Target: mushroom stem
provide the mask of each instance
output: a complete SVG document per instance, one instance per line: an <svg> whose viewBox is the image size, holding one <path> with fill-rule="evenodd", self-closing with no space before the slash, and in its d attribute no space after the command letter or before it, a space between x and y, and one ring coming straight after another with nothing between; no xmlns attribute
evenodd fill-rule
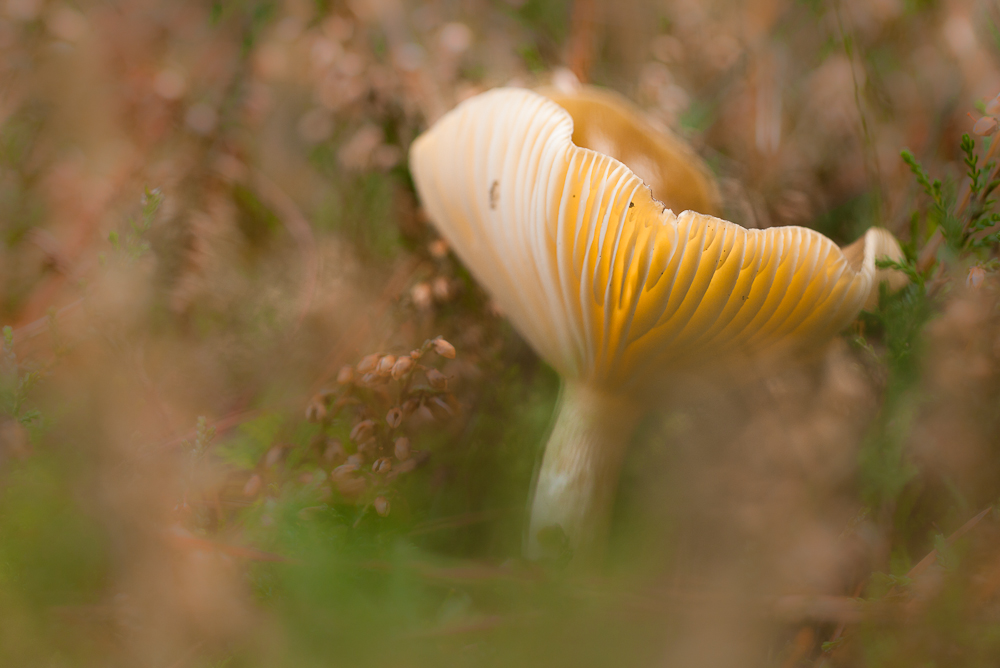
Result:
<svg viewBox="0 0 1000 668"><path fill-rule="evenodd" d="M641 412L636 403L580 383L565 382L562 391L557 415L535 484L529 529L525 545L525 555L530 559L571 559L574 567L599 567L604 555L618 480L626 446Z"/></svg>

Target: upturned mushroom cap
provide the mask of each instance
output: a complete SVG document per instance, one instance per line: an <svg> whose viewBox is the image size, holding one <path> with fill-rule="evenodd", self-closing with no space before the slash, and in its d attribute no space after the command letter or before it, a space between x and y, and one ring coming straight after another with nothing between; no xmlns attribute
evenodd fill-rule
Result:
<svg viewBox="0 0 1000 668"><path fill-rule="evenodd" d="M539 94L524 89L496 89L465 101L414 142L410 159L415 183L431 220L532 346L566 379L614 391L637 391L672 373L807 348L839 332L877 295L876 257L901 258L899 246L888 232L874 228L845 252L821 234L799 226L751 230L702 213L687 210L678 215L653 198L649 187L619 160L574 144L574 120L592 137L591 120L574 119L564 107ZM585 116L587 107L563 102Z"/></svg>
<svg viewBox="0 0 1000 668"><path fill-rule="evenodd" d="M615 159L626 165L651 189L653 197L675 211L691 210L714 215L721 211L718 189L706 165L688 144L663 127L655 127L633 103L616 92L587 85L581 85L569 90L546 88L539 91L569 113L573 121L572 143L580 147L590 149Z"/></svg>

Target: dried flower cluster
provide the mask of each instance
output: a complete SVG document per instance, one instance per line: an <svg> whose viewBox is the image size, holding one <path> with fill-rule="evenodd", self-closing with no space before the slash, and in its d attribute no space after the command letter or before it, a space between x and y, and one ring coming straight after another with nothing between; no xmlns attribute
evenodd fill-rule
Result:
<svg viewBox="0 0 1000 668"><path fill-rule="evenodd" d="M429 365L432 358L456 359L455 346L439 336L408 354L399 355L376 353L365 356L355 365L342 367L336 376L337 387L317 394L306 407L306 418L324 427L321 458L324 468L329 468L332 483L341 497L356 502L371 502L380 515L388 515L391 483L399 476L412 471L429 456L429 452L412 449L410 435L421 426L449 420L460 410L459 402L449 390L449 378L439 369ZM337 423L350 424L348 439L335 437Z"/></svg>

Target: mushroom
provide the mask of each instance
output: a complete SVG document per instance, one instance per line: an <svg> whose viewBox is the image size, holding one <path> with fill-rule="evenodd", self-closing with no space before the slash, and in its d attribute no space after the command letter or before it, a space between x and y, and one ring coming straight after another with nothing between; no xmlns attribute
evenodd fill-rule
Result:
<svg viewBox="0 0 1000 668"><path fill-rule="evenodd" d="M563 381L557 413L534 486L525 555L533 559L551 556L550 544L569 548L573 564L598 564L602 559L625 446L641 413L659 387L682 381L684 374L712 369L730 376L753 360L758 364L814 348L831 338L877 299L877 285L884 277L897 286L901 277L876 268L876 257L902 258L893 235L875 227L844 250L819 233L799 226L751 230L691 209L675 215L674 201L714 209L716 191L694 155L651 133L645 142L636 133L652 131L624 114L587 115L611 98L594 95L579 103L554 94L552 100L529 90L500 88L466 100L415 141L410 154L411 172L430 220L539 355L560 373ZM661 165L658 189L653 191L619 159L574 144L574 139L612 147L632 146L637 158ZM666 204L652 197L662 191ZM611 124L598 130L597 119Z"/></svg>

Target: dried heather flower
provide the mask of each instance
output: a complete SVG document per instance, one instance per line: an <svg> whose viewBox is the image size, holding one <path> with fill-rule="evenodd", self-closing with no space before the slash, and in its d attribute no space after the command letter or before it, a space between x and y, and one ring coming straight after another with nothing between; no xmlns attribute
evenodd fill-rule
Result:
<svg viewBox="0 0 1000 668"><path fill-rule="evenodd" d="M454 359L456 356L456 352L454 346L447 341L440 337L437 337L432 343L433 348L436 353L441 356L450 359Z"/></svg>
<svg viewBox="0 0 1000 668"><path fill-rule="evenodd" d="M390 502L384 496L379 496L374 500L373 504L376 511L380 516L384 517L388 515L390 511Z"/></svg>
<svg viewBox="0 0 1000 668"><path fill-rule="evenodd" d="M444 400L440 397L432 397L427 402L427 406L435 418L441 420L454 416L454 412L451 406Z"/></svg>
<svg viewBox="0 0 1000 668"><path fill-rule="evenodd" d="M386 421L389 426L394 429L400 425L403 419L403 410L399 407L394 407L389 410L386 416Z"/></svg>
<svg viewBox="0 0 1000 668"><path fill-rule="evenodd" d="M373 473L380 474L388 473L392 467L391 459L387 457L383 457L378 459L373 463L372 470Z"/></svg>
<svg viewBox="0 0 1000 668"><path fill-rule="evenodd" d="M380 357L378 354L371 354L364 357L357 365L357 371L363 374L374 371L379 361Z"/></svg>
<svg viewBox="0 0 1000 668"><path fill-rule="evenodd" d="M413 366L413 361L411 357L407 356L401 356L396 361L392 368L391 373L393 379L398 380L402 378Z"/></svg>
<svg viewBox="0 0 1000 668"><path fill-rule="evenodd" d="M337 380L338 384L344 385L349 384L354 380L354 369L349 365L344 365L338 373Z"/></svg>
<svg viewBox="0 0 1000 668"><path fill-rule="evenodd" d="M991 116L985 116L976 121L973 128L973 133L980 136L988 136L994 134L998 128L998 123L996 119Z"/></svg>
<svg viewBox="0 0 1000 668"><path fill-rule="evenodd" d="M374 421L369 419L360 422L355 425L350 434L351 439L356 442L361 442L366 440L372 436L374 431Z"/></svg>
<svg viewBox="0 0 1000 668"><path fill-rule="evenodd" d="M392 372L393 366L395 365L396 359L394 355L385 355L380 359L376 368L376 373L381 377L388 377Z"/></svg>
<svg viewBox="0 0 1000 668"><path fill-rule="evenodd" d="M426 282L422 282L413 286L411 290L411 298L415 306L421 310L426 310L430 308L432 304L432 289Z"/></svg>
<svg viewBox="0 0 1000 668"><path fill-rule="evenodd" d="M408 438L404 437L396 438L394 445L394 454L399 461L406 461L410 456L410 442Z"/></svg>
<svg viewBox="0 0 1000 668"><path fill-rule="evenodd" d="M262 477L258 474L253 474L247 481L244 486L243 491L244 496L249 497L253 497L257 495L262 486Z"/></svg>
<svg viewBox="0 0 1000 668"><path fill-rule="evenodd" d="M447 242L442 239L438 239L428 244L428 250L432 257L436 259L442 259L447 256L448 250Z"/></svg>
<svg viewBox="0 0 1000 668"><path fill-rule="evenodd" d="M355 463L347 463L334 468L331 474L334 480L338 480L343 479L358 471L361 467Z"/></svg>
<svg viewBox="0 0 1000 668"><path fill-rule="evenodd" d="M450 284L447 278L440 275L439 277L435 278L432 284L432 290L435 298L443 302L448 301L452 296L452 292Z"/></svg>
<svg viewBox="0 0 1000 668"><path fill-rule="evenodd" d="M332 462L337 460L344 456L344 449L341 441L334 439L330 439L327 443L326 447L323 453L323 459L328 462Z"/></svg>
<svg viewBox="0 0 1000 668"><path fill-rule="evenodd" d="M974 289L978 289L985 279L985 270L980 266L977 265L970 268L968 274L966 283L967 287Z"/></svg>
<svg viewBox="0 0 1000 668"><path fill-rule="evenodd" d="M426 372L426 377L431 387L436 390L446 390L448 378L442 373L436 369L428 369Z"/></svg>
<svg viewBox="0 0 1000 668"><path fill-rule="evenodd" d="M985 114L992 116L997 116L1000 112L1000 95L997 96L986 103L985 108Z"/></svg>
<svg viewBox="0 0 1000 668"><path fill-rule="evenodd" d="M311 422L321 422L327 417L327 409L321 397L317 396L311 400L306 409L306 419Z"/></svg>

